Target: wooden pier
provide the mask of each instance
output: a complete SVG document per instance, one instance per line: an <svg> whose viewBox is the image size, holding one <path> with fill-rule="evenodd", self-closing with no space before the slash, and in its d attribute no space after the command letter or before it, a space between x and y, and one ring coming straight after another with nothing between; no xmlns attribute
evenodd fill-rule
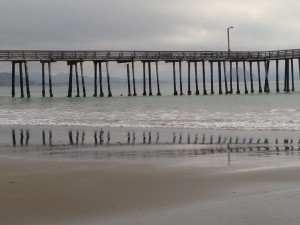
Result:
<svg viewBox="0 0 300 225"><path fill-rule="evenodd" d="M206 64L209 63L210 75L210 94L226 94L254 93L253 75L257 73L258 81L258 93L268 93L271 91L269 85L269 80L270 62L275 61L276 81L276 92L280 92L279 82L280 78L284 81L283 92L295 91L294 77L294 60L298 61L299 72L300 70L300 49L291 49L289 50L263 51L67 51L23 50L0 50L0 62L12 62L12 89L11 96L15 97L16 64L19 64L20 88L21 98L25 97L24 88L24 79L25 77L26 95L30 99L30 75L28 72L28 66L29 62L36 61L40 62L42 66L42 96L46 98L45 83L46 78L45 65L48 69L49 97L53 97L52 85L51 64L57 62L66 62L69 67L69 82L67 96L72 97L73 89L73 72L75 74L76 84L76 97L86 97L86 91L84 77L83 63L89 61L94 63L94 97L104 97L103 86L103 68L105 65L105 70L107 83L108 97L112 97L109 68L109 63L121 63L126 64L128 92L128 96L137 96L135 76L135 63L142 63L143 73L143 96L149 95L153 95L152 65L155 64L156 86L156 95L161 95L158 62L172 63L173 73L173 95L184 95L183 83L182 62L187 63L188 69L187 76L188 86L187 95L195 94L196 95L207 95L206 78ZM198 81L199 75L199 65L202 65L202 70L203 90L199 90L199 85ZM195 92L192 91L191 82L191 75L192 69L191 65L194 65L195 80ZM280 77L279 70L279 62L284 61L284 73ZM236 91L233 90L233 63L235 66ZM247 80L246 71L246 64L249 64L250 76L250 80ZM215 75L218 81L218 90L214 90ZM257 63L257 72L253 71L253 63ZM239 67L242 63L243 74L239 74ZM214 71L214 65L217 65L217 71ZM148 94L147 91L147 76L148 74ZM80 79L79 77L78 64L80 68ZM80 84L82 87L82 95L80 92ZM226 71L229 71L229 77L227 77ZM179 80L179 93L177 85ZM250 81L250 90L248 85Z"/></svg>

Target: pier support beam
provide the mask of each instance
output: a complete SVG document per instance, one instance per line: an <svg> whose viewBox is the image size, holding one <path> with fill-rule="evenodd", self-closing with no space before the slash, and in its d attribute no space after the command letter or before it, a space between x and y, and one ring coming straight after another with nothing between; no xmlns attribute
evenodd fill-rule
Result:
<svg viewBox="0 0 300 225"><path fill-rule="evenodd" d="M218 61L218 72L219 86L219 93L220 95L223 94L222 89L222 83L221 68L221 61Z"/></svg>
<svg viewBox="0 0 300 225"><path fill-rule="evenodd" d="M213 63L214 62L210 61L211 76L211 94L213 95L214 94L213 81Z"/></svg>
<svg viewBox="0 0 300 225"><path fill-rule="evenodd" d="M196 90L195 94L198 95L199 95L199 91L198 78L198 66L196 61L194 62L195 74L195 80Z"/></svg>
<svg viewBox="0 0 300 225"><path fill-rule="evenodd" d="M21 98L24 98L24 94L23 83L23 73L22 68L22 64L20 61L19 66L20 80L20 84Z"/></svg>
<svg viewBox="0 0 300 225"><path fill-rule="evenodd" d="M258 75L259 89L259 93L262 93L261 80L260 66L260 62L258 60L257 63Z"/></svg>
<svg viewBox="0 0 300 225"><path fill-rule="evenodd" d="M279 61L280 60L276 59L276 92L277 92L281 91L279 89Z"/></svg>
<svg viewBox="0 0 300 225"><path fill-rule="evenodd" d="M284 90L285 92L289 92L290 91L289 86L289 59L285 59L285 75Z"/></svg>
<svg viewBox="0 0 300 225"><path fill-rule="evenodd" d="M175 68L176 70L175 66L175 62L173 62L173 76L174 90L174 96L177 96L178 94L176 88L176 72Z"/></svg>
<svg viewBox="0 0 300 225"><path fill-rule="evenodd" d="M228 94L228 87L227 83L226 68L226 61L223 61L223 69L224 75L225 89L225 94Z"/></svg>
<svg viewBox="0 0 300 225"><path fill-rule="evenodd" d="M291 69L292 83L292 87L291 91L294 91L295 90L294 85L294 68L293 59L291 59Z"/></svg>
<svg viewBox="0 0 300 225"><path fill-rule="evenodd" d="M86 97L86 93L85 84L83 72L83 63L84 62L80 61L80 65L81 77L82 85L83 93L83 97Z"/></svg>
<svg viewBox="0 0 300 225"><path fill-rule="evenodd" d="M76 87L77 93L75 97L80 97L79 81L78 69L77 64L77 63L74 64L75 68L75 72L76 82Z"/></svg>
<svg viewBox="0 0 300 225"><path fill-rule="evenodd" d="M202 64L202 68L203 82L203 95L207 95L206 86L206 81L205 77L206 79L205 68L205 62L203 59Z"/></svg>
<svg viewBox="0 0 300 225"><path fill-rule="evenodd" d="M94 93L93 97L97 97L97 62L96 61L92 62L94 63Z"/></svg>
<svg viewBox="0 0 300 225"><path fill-rule="evenodd" d="M254 93L253 82L253 72L252 65L252 61L249 61L250 72L250 76L251 88L251 93Z"/></svg>
<svg viewBox="0 0 300 225"><path fill-rule="evenodd" d="M148 71L149 85L149 96L152 96L152 81L151 66L151 62L148 62Z"/></svg>
<svg viewBox="0 0 300 225"><path fill-rule="evenodd" d="M28 67L28 66L27 62L24 62L25 70L25 76L26 88L27 98L30 98L31 97L29 83Z"/></svg>
<svg viewBox="0 0 300 225"><path fill-rule="evenodd" d="M12 61L12 93L11 91L12 97L15 97L15 62Z"/></svg>
<svg viewBox="0 0 300 225"><path fill-rule="evenodd" d="M188 95L191 95L191 84L190 79L191 81L190 77L191 73L191 67L190 63L191 65L190 61L186 62L188 63Z"/></svg>
<svg viewBox="0 0 300 225"><path fill-rule="evenodd" d="M238 61L236 61L236 75L237 89L236 94L240 94L239 83L239 74L238 65Z"/></svg>
<svg viewBox="0 0 300 225"><path fill-rule="evenodd" d="M99 62L99 82L100 92L99 96L102 97L104 97L103 88L103 83L102 68L102 64L103 63Z"/></svg>
<svg viewBox="0 0 300 225"><path fill-rule="evenodd" d="M49 91L50 97L53 97L52 86L52 79L51 68L51 64L52 63L48 62L48 69L49 83Z"/></svg>
<svg viewBox="0 0 300 225"><path fill-rule="evenodd" d="M128 89L128 96L131 96L131 92L130 81L130 73L129 64L127 64L127 75Z"/></svg>
<svg viewBox="0 0 300 225"><path fill-rule="evenodd" d="M67 97L70 97L68 98L72 97L72 93L73 77L73 66L72 62L68 62L68 64L70 67L69 76L69 80L68 93Z"/></svg>
<svg viewBox="0 0 300 225"><path fill-rule="evenodd" d="M135 74L135 70L134 61L132 61L132 71L133 85L133 93L134 91L133 96L137 96L136 89Z"/></svg>
<svg viewBox="0 0 300 225"><path fill-rule="evenodd" d="M145 62L141 62L143 63L143 96L144 96L148 95L146 93L146 71L144 70L146 70L145 66Z"/></svg>
<svg viewBox="0 0 300 225"><path fill-rule="evenodd" d="M268 60L264 62L265 66L265 79L264 92L268 93L270 92L269 85L269 81L268 77L269 71L269 65L270 61Z"/></svg>
<svg viewBox="0 0 300 225"><path fill-rule="evenodd" d="M156 73L157 87L157 96L161 96L160 88L159 79L158 63L158 62L159 61L154 62L156 63Z"/></svg>
<svg viewBox="0 0 300 225"><path fill-rule="evenodd" d="M179 75L180 81L179 79L180 83L180 95L182 96L183 95L182 80L182 61L179 61Z"/></svg>
<svg viewBox="0 0 300 225"><path fill-rule="evenodd" d="M243 67L244 81L245 90L245 94L248 94L247 84L246 75L246 70L245 59L243 62Z"/></svg>
<svg viewBox="0 0 300 225"><path fill-rule="evenodd" d="M111 89L110 82L110 77L109 72L108 61L106 61L106 70L107 78L108 92L108 97L112 97Z"/></svg>
<svg viewBox="0 0 300 225"><path fill-rule="evenodd" d="M232 61L230 61L230 92L232 95L233 91L233 89L232 80L233 82L232 77Z"/></svg>

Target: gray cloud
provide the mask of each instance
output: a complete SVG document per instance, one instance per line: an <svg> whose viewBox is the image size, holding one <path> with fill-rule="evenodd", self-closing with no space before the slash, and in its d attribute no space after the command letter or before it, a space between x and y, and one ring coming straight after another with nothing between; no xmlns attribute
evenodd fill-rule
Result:
<svg viewBox="0 0 300 225"><path fill-rule="evenodd" d="M27 0L0 0L0 24L1 30L0 41L1 49L84 49L165 50L226 50L227 46L226 31L227 26L235 26L231 31L232 50L268 50L290 48L298 48L298 34L300 29L299 16L297 11L300 7L300 2L296 0L254 0L250 1L240 0L154 0L148 1L142 0Z"/></svg>

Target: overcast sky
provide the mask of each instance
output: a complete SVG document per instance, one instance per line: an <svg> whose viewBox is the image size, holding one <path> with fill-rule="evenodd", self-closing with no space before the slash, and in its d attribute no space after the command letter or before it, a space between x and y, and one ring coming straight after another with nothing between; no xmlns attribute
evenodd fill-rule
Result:
<svg viewBox="0 0 300 225"><path fill-rule="evenodd" d="M5 0L4 0L0 0L0 49L12 49L91 50L199 50L227 50L227 40L226 27L235 26L230 30L232 50L270 50L294 48L299 48L300 38L300 0L294 0Z"/></svg>

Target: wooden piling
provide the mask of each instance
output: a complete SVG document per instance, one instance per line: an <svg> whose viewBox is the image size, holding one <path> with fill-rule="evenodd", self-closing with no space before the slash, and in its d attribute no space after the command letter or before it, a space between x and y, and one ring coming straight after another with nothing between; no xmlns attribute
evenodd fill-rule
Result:
<svg viewBox="0 0 300 225"><path fill-rule="evenodd" d="M98 62L94 61L94 93L93 97L97 97L97 63Z"/></svg>
<svg viewBox="0 0 300 225"><path fill-rule="evenodd" d="M134 61L132 61L132 71L133 85L133 93L134 91L133 96L137 96L136 89L135 74L135 70Z"/></svg>
<svg viewBox="0 0 300 225"><path fill-rule="evenodd" d="M225 94L228 94L228 87L227 83L226 68L226 61L223 61L223 69L224 75L225 89Z"/></svg>
<svg viewBox="0 0 300 225"><path fill-rule="evenodd" d="M222 81L221 66L221 61L218 61L218 65L217 63L218 67L218 73L219 87L219 93L220 95L223 94L222 89Z"/></svg>
<svg viewBox="0 0 300 225"><path fill-rule="evenodd" d="M285 87L284 91L288 92L290 91L289 88L289 59L285 59Z"/></svg>
<svg viewBox="0 0 300 225"><path fill-rule="evenodd" d="M52 86L52 77L51 68L51 64L52 63L48 62L48 69L49 83L49 91L50 97L53 97Z"/></svg>
<svg viewBox="0 0 300 225"><path fill-rule="evenodd" d="M205 62L203 59L202 64L202 68L203 82L203 95L207 95L206 86L206 81L205 77L206 79L205 68Z"/></svg>
<svg viewBox="0 0 300 225"><path fill-rule="evenodd" d="M260 67L260 63L261 62L257 61L258 76L259 88L259 93L262 93L261 80Z"/></svg>
<svg viewBox="0 0 300 225"><path fill-rule="evenodd" d="M291 59L291 69L292 83L292 87L291 91L294 91L295 90L294 85L294 70L293 59Z"/></svg>
<svg viewBox="0 0 300 225"><path fill-rule="evenodd" d="M15 62L12 61L12 94L11 92L13 98L14 96L15 98Z"/></svg>
<svg viewBox="0 0 300 225"><path fill-rule="evenodd" d="M46 63L42 62L42 97L45 97L45 65L44 64Z"/></svg>
<svg viewBox="0 0 300 225"><path fill-rule="evenodd" d="M279 89L279 61L280 60L276 59L276 92L277 92L281 91Z"/></svg>
<svg viewBox="0 0 300 225"><path fill-rule="evenodd" d="M264 92L269 93L270 89L269 88L269 81L268 77L269 69L269 60L267 60L264 62L265 66L265 79Z"/></svg>
<svg viewBox="0 0 300 225"><path fill-rule="evenodd" d="M82 85L83 93L83 97L86 97L86 93L85 84L83 72L83 63L84 62L80 61L80 65L81 77Z"/></svg>
<svg viewBox="0 0 300 225"><path fill-rule="evenodd" d="M190 61L186 62L188 63L188 95L191 95L191 87L190 78L191 72L190 74L191 70L190 65Z"/></svg>
<svg viewBox="0 0 300 225"><path fill-rule="evenodd" d="M232 78L232 61L230 61L230 92L232 95L233 91Z"/></svg>
<svg viewBox="0 0 300 225"><path fill-rule="evenodd" d="M145 62L141 62L143 63L143 96L144 96L148 95L146 93L146 71L144 70L146 70L145 66Z"/></svg>
<svg viewBox="0 0 300 225"><path fill-rule="evenodd" d="M26 88L27 98L30 98L31 97L30 93L29 80L28 70L28 66L27 62L24 62L25 70L25 76Z"/></svg>
<svg viewBox="0 0 300 225"><path fill-rule="evenodd" d="M69 67L70 65L69 80L68 95L68 97L72 97L72 81L73 71L73 67L72 63L68 62Z"/></svg>
<svg viewBox="0 0 300 225"><path fill-rule="evenodd" d="M253 82L253 74L252 65L252 61L249 61L250 72L250 76L251 88L251 93L254 93Z"/></svg>
<svg viewBox="0 0 300 225"><path fill-rule="evenodd" d="M213 95L214 94L213 81L213 63L214 62L210 61L211 76L211 94Z"/></svg>
<svg viewBox="0 0 300 225"><path fill-rule="evenodd" d="M158 65L158 61L154 62L156 63L156 73L157 87L157 96L161 96L160 88L159 79Z"/></svg>
<svg viewBox="0 0 300 225"><path fill-rule="evenodd" d="M21 98L24 98L24 94L23 83L23 77L22 66L22 62L19 62L19 66L20 80L20 86L21 94Z"/></svg>
<svg viewBox="0 0 300 225"><path fill-rule="evenodd" d="M182 80L182 61L179 61L179 71L180 85L180 95L182 96L183 95Z"/></svg>
<svg viewBox="0 0 300 225"><path fill-rule="evenodd" d="M173 77L174 91L174 96L177 96L178 94L176 88L176 75L175 64L175 60L173 63Z"/></svg>
<svg viewBox="0 0 300 225"><path fill-rule="evenodd" d="M110 77L109 72L108 61L106 61L106 69L107 77L108 91L108 97L112 97L111 89L110 82Z"/></svg>
<svg viewBox="0 0 300 225"><path fill-rule="evenodd" d="M151 67L151 63L149 60L148 65L148 71L149 85L149 96L152 96L152 80Z"/></svg>
<svg viewBox="0 0 300 225"><path fill-rule="evenodd" d="M194 62L195 72L195 80L196 90L195 94L198 95L199 95L199 91L198 80L198 70L197 61Z"/></svg>
<svg viewBox="0 0 300 225"><path fill-rule="evenodd" d="M246 70L245 59L243 62L243 67L244 81L245 90L245 94L248 94L247 84L246 77Z"/></svg>
<svg viewBox="0 0 300 225"><path fill-rule="evenodd" d="M236 94L240 94L239 83L239 78L238 65L238 61L236 61L236 75L237 89Z"/></svg>
<svg viewBox="0 0 300 225"><path fill-rule="evenodd" d="M99 96L102 97L104 97L103 88L103 84L102 69L102 64L103 63L99 62L99 82L100 92Z"/></svg>
<svg viewBox="0 0 300 225"><path fill-rule="evenodd" d="M74 63L75 69L76 83L77 89L77 93L76 97L80 97L79 81L78 71L77 62Z"/></svg>
<svg viewBox="0 0 300 225"><path fill-rule="evenodd" d="M130 73L129 64L127 64L127 75L128 89L128 96L131 96L130 79Z"/></svg>

